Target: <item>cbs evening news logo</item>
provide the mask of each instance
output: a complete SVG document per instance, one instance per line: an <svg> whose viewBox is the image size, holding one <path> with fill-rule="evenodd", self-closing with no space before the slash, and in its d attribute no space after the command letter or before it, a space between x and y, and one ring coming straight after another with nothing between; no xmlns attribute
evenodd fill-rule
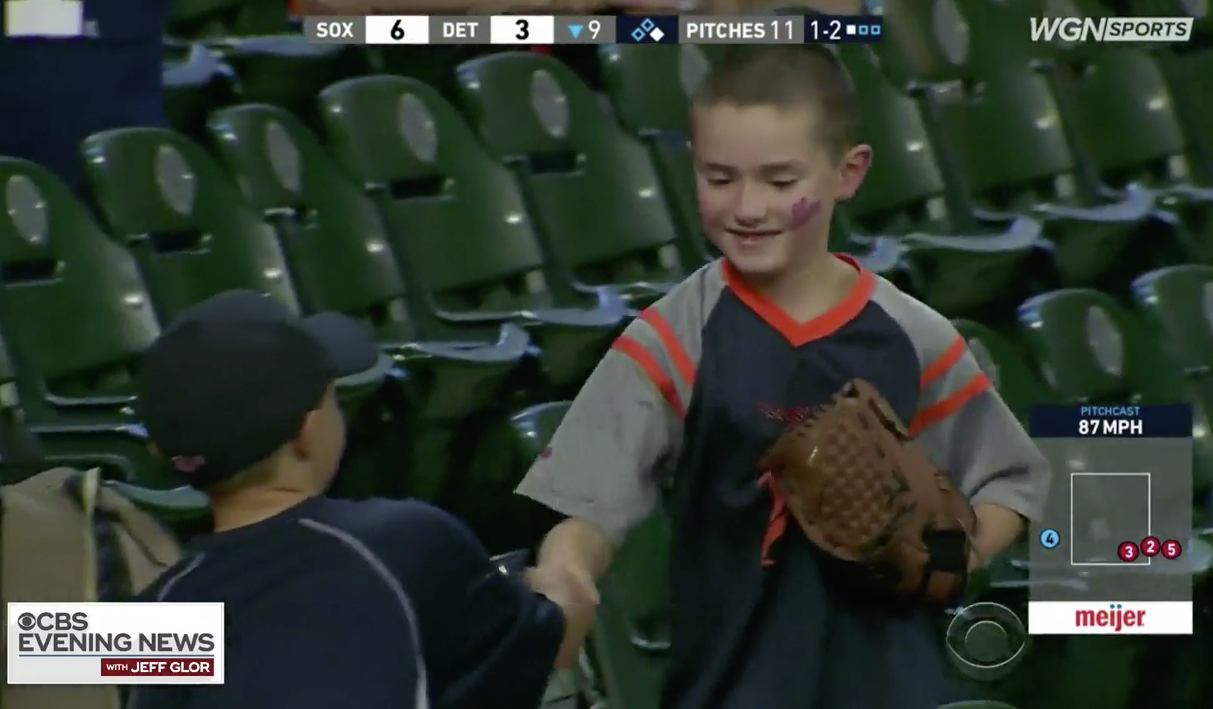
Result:
<svg viewBox="0 0 1213 709"><path fill-rule="evenodd" d="M50 684L173 684L184 685L223 684L225 617L223 603L8 603L7 608L7 678L9 684L45 685Z"/></svg>

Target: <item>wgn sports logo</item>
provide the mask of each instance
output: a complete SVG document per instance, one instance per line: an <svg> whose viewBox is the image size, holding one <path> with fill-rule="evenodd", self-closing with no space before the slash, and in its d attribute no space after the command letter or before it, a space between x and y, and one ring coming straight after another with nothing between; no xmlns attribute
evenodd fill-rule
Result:
<svg viewBox="0 0 1213 709"><path fill-rule="evenodd" d="M1194 17L1105 17L1099 18L1059 17L1030 17L1032 42L1054 42L1065 45L1091 41L1102 42L1187 42L1191 37Z"/></svg>

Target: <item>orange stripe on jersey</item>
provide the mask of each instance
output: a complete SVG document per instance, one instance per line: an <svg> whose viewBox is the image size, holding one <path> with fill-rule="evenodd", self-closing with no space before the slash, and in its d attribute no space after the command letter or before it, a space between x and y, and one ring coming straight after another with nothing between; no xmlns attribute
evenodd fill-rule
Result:
<svg viewBox="0 0 1213 709"><path fill-rule="evenodd" d="M695 365L681 342L667 320L653 308L647 308L640 313L640 319L650 325L657 335L688 390L693 387L695 375Z"/></svg>
<svg viewBox="0 0 1213 709"><path fill-rule="evenodd" d="M652 353L637 341L627 336L619 336L611 347L633 360L655 385L661 394L674 409L681 418L685 415L685 411L673 380L665 371Z"/></svg>
<svg viewBox="0 0 1213 709"><path fill-rule="evenodd" d="M922 370L920 377L920 386L924 386L946 374L954 365L962 359L967 350L967 345L963 337L959 336L933 361Z"/></svg>
<svg viewBox="0 0 1213 709"><path fill-rule="evenodd" d="M960 410L968 401L989 388L991 384L987 376L983 372L978 372L966 383L958 389L936 402L923 407L916 414L909 427L910 435L916 435L927 427L944 419Z"/></svg>

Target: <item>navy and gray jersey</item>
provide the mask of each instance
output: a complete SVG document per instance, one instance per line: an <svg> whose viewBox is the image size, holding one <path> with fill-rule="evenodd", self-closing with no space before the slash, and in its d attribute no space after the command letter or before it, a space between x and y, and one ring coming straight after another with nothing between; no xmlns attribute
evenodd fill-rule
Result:
<svg viewBox="0 0 1213 709"><path fill-rule="evenodd" d="M941 700L944 667L940 649L923 612L875 606L838 586L799 530L784 535L771 550L775 565L761 563L772 503L756 462L785 429L828 401L846 382L859 377L877 386L933 461L952 474L957 487L975 503L995 503L1032 520L1040 515L1050 473L1046 461L994 389L950 321L845 256L838 256L860 271L854 287L833 309L806 322L798 322L744 283L724 260L700 268L632 322L584 385L549 444L517 491L561 513L593 522L616 543L662 504L673 523L670 569L672 663L664 692L663 709L747 709L776 706L796 709L928 709Z"/></svg>
<svg viewBox="0 0 1213 709"><path fill-rule="evenodd" d="M140 594L139 601L224 602L227 619L224 685L207 686L157 686L136 688L129 709L333 709L510 709L539 706L563 635L564 618L558 606L531 591L519 576L502 574L471 531L458 520L435 507L415 501L375 499L356 501L315 497L258 523L192 540L187 555Z"/></svg>

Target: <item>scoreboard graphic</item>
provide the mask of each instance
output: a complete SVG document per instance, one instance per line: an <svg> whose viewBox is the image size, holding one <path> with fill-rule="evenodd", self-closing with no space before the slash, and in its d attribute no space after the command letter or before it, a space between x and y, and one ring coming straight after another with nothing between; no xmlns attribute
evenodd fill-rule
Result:
<svg viewBox="0 0 1213 709"><path fill-rule="evenodd" d="M404 45L449 44L489 45L634 44L792 44L815 43L868 43L881 41L883 18L870 16L693 16L639 15L607 16L405 16L371 15L362 17L309 16L304 18L304 33L310 42L324 44Z"/></svg>
<svg viewBox="0 0 1213 709"><path fill-rule="evenodd" d="M1052 464L1053 481L1043 518L1031 532L1028 633L1032 635L1067 634L1119 634L1186 635L1193 631L1192 576L1193 553L1204 553L1192 548L1192 411L1189 405L1119 406L1036 406L1031 409L1029 432Z"/></svg>

